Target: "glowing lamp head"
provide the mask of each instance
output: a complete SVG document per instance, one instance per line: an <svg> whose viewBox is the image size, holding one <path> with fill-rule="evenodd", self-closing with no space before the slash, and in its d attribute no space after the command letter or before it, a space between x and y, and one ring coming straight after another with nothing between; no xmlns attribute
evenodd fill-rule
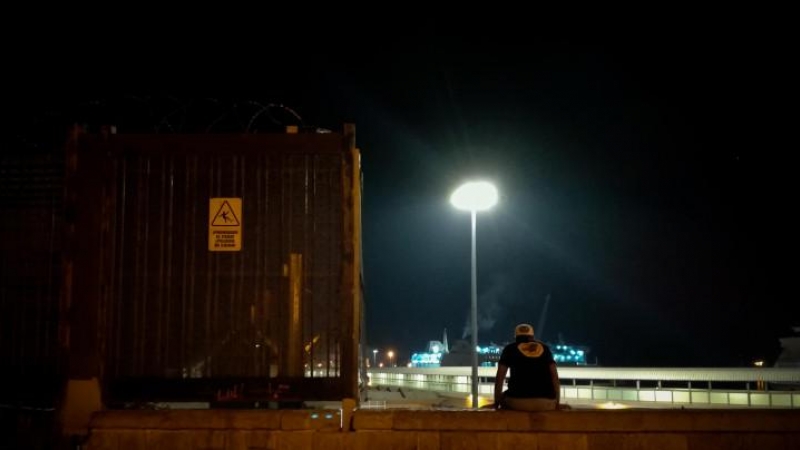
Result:
<svg viewBox="0 0 800 450"><path fill-rule="evenodd" d="M481 181L477 182L469 182L464 184L454 191L450 198L452 205L458 209L469 211L480 211L489 209L497 203L498 199L497 189L491 183Z"/></svg>

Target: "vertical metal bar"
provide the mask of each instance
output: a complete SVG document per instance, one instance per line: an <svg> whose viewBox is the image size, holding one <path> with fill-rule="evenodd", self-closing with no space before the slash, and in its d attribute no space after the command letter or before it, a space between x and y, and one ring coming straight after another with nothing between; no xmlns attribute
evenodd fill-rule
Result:
<svg viewBox="0 0 800 450"><path fill-rule="evenodd" d="M56 254L56 234L64 222L58 218L57 209L58 202L56 198L57 193L63 194L63 184L58 184L62 187L62 191L55 189L51 190L50 205L50 226L48 250L47 273L47 284L46 295L47 301L44 313L44 317L48 318L52 317L54 307L56 303L50 299L56 298L56 292L53 288L57 280L54 270L53 258ZM48 360L57 357L57 354L52 352L52 327L49 320L43 320L43 334L45 343L47 343L46 355Z"/></svg>
<svg viewBox="0 0 800 450"><path fill-rule="evenodd" d="M75 218L66 214L64 235L65 243L65 250L62 256L62 269L63 273L61 287L61 293L58 304L58 351L63 357L65 364L65 370L69 371L68 357L70 349L71 334L69 317L72 301L72 294L74 271L73 257L71 253L71 241L75 239ZM65 146L65 179L64 206L67 211L73 210L76 206L76 186L78 154L78 140L82 132L76 125L72 130Z"/></svg>
<svg viewBox="0 0 800 450"><path fill-rule="evenodd" d="M120 374L122 335L122 320L123 314L121 306L125 287L125 255L126 243L127 201L128 197L127 192L128 161L124 158L120 158L119 165L120 180L118 185L119 197L117 210L119 215L117 231L115 237L118 242L119 251L116 278L116 294L112 302L112 306L114 310L114 315L113 328L110 332L114 337L114 352L112 357L108 357L113 361L113 370L112 372L115 376Z"/></svg>
<svg viewBox="0 0 800 450"><path fill-rule="evenodd" d="M193 194L197 186L191 182L196 176L198 170L196 157L187 156L184 161L186 169L184 181L184 204L191 205L189 213L184 215L184 234L192 237L183 241L183 252L181 306L180 361L184 378L194 376L194 361L190 357L196 353L196 341L193 332L194 317L195 311L194 306L194 290L196 282L195 277L197 270L195 256L196 228L193 224L197 217L197 200Z"/></svg>
<svg viewBox="0 0 800 450"><path fill-rule="evenodd" d="M264 174L265 170L259 170L263 164L261 154L255 157L254 170L256 174L253 178L254 188L254 206L248 214L252 217L254 234L253 239L253 246L255 251L253 262L253 293L250 308L251 312L250 321L250 333L252 342L260 346L253 352L253 356L251 362L251 375L256 377L264 375L260 371L260 357L267 349L265 344L259 337L260 316L258 308L259 303L264 291L263 287L264 279L261 265L262 259L258 256L262 253L261 244L261 235L263 235L262 224L263 216L262 218L263 200L261 194L261 187L262 177L257 174Z"/></svg>
<svg viewBox="0 0 800 450"><path fill-rule="evenodd" d="M354 285L353 300L355 310L353 316L352 340L357 346L355 353L357 361L356 385L354 393L358 392L357 378L360 374L364 383L366 383L366 367L364 354L365 346L363 325L365 320L364 316L362 290L362 249L361 245L362 239L362 186L360 156L360 151L355 146L355 138L351 143L352 176L354 228L353 236L354 254L353 280ZM356 130L352 129L353 135Z"/></svg>
<svg viewBox="0 0 800 450"><path fill-rule="evenodd" d="M140 320L141 296L142 284L138 282L141 278L141 267L142 269L141 256L144 245L141 232L143 212L142 204L143 164L143 159L141 156L137 158L137 190L134 194L136 203L135 207L134 220L135 245L134 250L134 266L133 277L131 281L132 289L133 314L130 335L125 336L126 340L130 340L134 346L131 349L131 360L127 363L131 369L127 374L129 375L135 372L140 357L139 348L143 346L140 345L140 333L138 333L138 324ZM122 359L121 354L116 357Z"/></svg>
<svg viewBox="0 0 800 450"><path fill-rule="evenodd" d="M200 272L201 267L198 262L198 252L201 251L196 244L199 230L205 231L206 225L205 221L195 220L199 213L198 208L201 203L198 198L199 194L200 165L198 156L193 156L192 160L191 181L188 185L190 190L188 194L189 202L192 206L191 215L187 218L191 233L192 239L189 246L190 255L190 261L188 265L189 275L189 291L188 302L189 311L185 314L189 315L189 320L185 345L191 342L189 357L189 363L198 364L198 359L203 355L204 343L199 334L200 324L197 316L200 308L199 302L195 299L196 287L198 282L197 276Z"/></svg>
<svg viewBox="0 0 800 450"><path fill-rule="evenodd" d="M136 373L140 375L149 374L147 370L148 362L147 354L148 352L148 338L147 334L149 318L148 314L150 298L150 260L150 210L149 206L150 202L151 164L151 158L146 156L145 163L144 183L143 220L144 228L142 269L142 283L143 287L141 300L142 306L142 311L140 327L136 332L140 339L139 355L140 354L139 366Z"/></svg>
<svg viewBox="0 0 800 450"><path fill-rule="evenodd" d="M240 251L233 253L231 263L232 267L231 280L232 289L230 315L231 328L235 331L235 338L245 340L250 348L242 348L230 353L232 357L230 363L232 370L238 375L243 376L247 373L244 355L253 350L252 343L246 340L245 333L247 316L243 313L246 309L242 302L244 269L242 263L245 259L245 254L250 248L243 247ZM244 199L245 195L244 185L245 177L242 171L245 164L245 157L241 155L234 158L234 179L232 195L238 198ZM241 225L240 238L244 235L243 213L239 220Z"/></svg>
<svg viewBox="0 0 800 450"><path fill-rule="evenodd" d="M355 126L347 123L344 128L344 135L342 152L339 157L342 189L340 189L341 206L342 232L340 246L342 250L341 267L339 271L341 291L340 295L342 324L339 328L338 344L339 358L337 364L340 369L340 377L341 395L348 397L354 397L358 391L357 379L358 349L358 334L357 319L358 309L356 292L358 284L356 274L358 273L356 251L357 228L355 224L356 212L355 197L356 193L358 173L355 169L358 160L354 160L355 138Z"/></svg>
<svg viewBox="0 0 800 450"><path fill-rule="evenodd" d="M471 336L471 347L470 351L472 355L472 378L471 382L472 400L472 408L478 409L478 357L477 352L478 340L477 333L478 329L477 324L477 297L476 242L476 220L477 214L475 210L471 210L471 215Z"/></svg>
<svg viewBox="0 0 800 450"><path fill-rule="evenodd" d="M185 378L191 375L191 369L188 363L186 354L189 343L187 336L187 325L190 313L187 307L188 292L191 288L187 280L190 269L188 254L189 252L189 245L194 242L193 239L188 239L184 238L182 243L181 274L180 317L179 343L178 350L178 357L181 369L181 376ZM185 169L183 184L183 196L182 203L185 205L193 205L190 199L189 192L190 192L189 183L191 171L191 157L187 156L183 161ZM183 221L183 232L184 236L191 236L189 230L191 214L184 214Z"/></svg>
<svg viewBox="0 0 800 450"><path fill-rule="evenodd" d="M640 380L636 380L636 401L640 401Z"/></svg>
<svg viewBox="0 0 800 450"><path fill-rule="evenodd" d="M264 377L264 355L270 351L263 327L266 325L261 323L262 313L261 307L266 296L267 285L265 260L261 256L264 252L262 244L262 238L266 233L265 222L267 198L265 194L265 188L268 176L268 167L265 163L266 158L262 155L257 155L255 159L254 169L255 197L256 203L255 208L254 237L255 243L254 266L253 272L254 276L254 290L252 304L254 314L251 320L252 333L255 341L259 342L260 346L259 351L254 353L253 364L253 376Z"/></svg>
<svg viewBox="0 0 800 450"><path fill-rule="evenodd" d="M339 197L335 194L339 192L334 188L338 183L340 178L336 176L338 172L334 159L326 158L329 163L328 169L324 171L324 190L326 194L324 198L325 215L324 220L324 231L327 235L325 251L327 256L325 263L326 283L326 290L324 294L325 309L329 312L324 319L324 325L326 334L325 347L326 358L339 358L339 352L336 352L335 337L335 322L337 315L331 312L341 309L339 297L335 291L336 280L332 275L339 273L336 269L340 259L337 254L341 244L340 240L334 239L334 230L339 230L331 216L335 215L334 205ZM341 368L337 365L337 376L341 375Z"/></svg>
<svg viewBox="0 0 800 450"><path fill-rule="evenodd" d="M302 161L302 197L303 201L302 214L302 254L305 259L303 266L304 273L303 280L303 292L301 298L304 305L312 305L304 309L303 320L304 339L307 339L309 347L308 358L309 367L313 367L315 359L315 344L314 339L316 331L314 324L314 300L316 296L314 281L315 276L313 272L314 264L314 247L315 237L313 233L313 214L311 210L311 192L313 180L311 179L313 167L309 167L311 162L309 155L304 155ZM329 364L329 358L325 358L324 367L327 374L330 369ZM306 354L304 346L303 351L304 359ZM312 368L312 377L314 372Z"/></svg>
<svg viewBox="0 0 800 450"><path fill-rule="evenodd" d="M164 327L164 322L168 323L168 314L164 313L169 309L165 303L169 301L169 297L165 295L165 271L166 237L170 231L165 225L166 221L166 197L165 192L167 189L166 183L167 171L166 156L161 155L160 159L161 163L158 172L160 172L158 191L159 214L156 220L158 228L158 261L157 266L158 270L157 277L158 283L155 289L156 298L157 300L155 318L155 342L153 346L153 366L158 369L157 375L163 376L165 367L163 357L166 340L162 331Z"/></svg>
<svg viewBox="0 0 800 450"><path fill-rule="evenodd" d="M117 164L113 157L105 159L102 172L101 219L101 240L102 254L98 269L98 278L101 290L98 306L97 346L99 368L101 379L105 372L110 343L112 338L111 334L112 330L108 325L111 321L114 309L112 301L116 292L115 286L116 268L116 226L117 212L116 203L116 183L113 176L109 178L109 174L113 174L116 169Z"/></svg>
<svg viewBox="0 0 800 450"><path fill-rule="evenodd" d="M242 251L236 252L234 261L238 264L233 281L235 285L235 294L232 311L232 324L236 327L237 335L242 335L242 339L246 339L246 345L242 351L236 354L235 368L237 375L246 376L250 374L246 356L254 351L254 344L246 332L247 328L248 309L244 301L245 283L245 265L246 257L252 249L252 242L245 244L244 239L248 237L245 228L244 217L249 205L244 201L251 199L247 196L246 183L247 178L245 170L248 160L244 155L238 157L239 162L235 165L237 174L235 178L238 182L235 191L236 196L242 198L242 217L239 218L241 225ZM248 220L251 220L248 213Z"/></svg>
<svg viewBox="0 0 800 450"><path fill-rule="evenodd" d="M212 263L214 259L211 255L206 255L206 283L204 313L204 334L202 354L204 358L203 373L203 377L211 376L210 367L211 362L210 355L213 342L211 328L212 300L212 282L214 273ZM209 164L208 173L209 184L208 189L208 198L215 197L214 186L214 160ZM209 210L208 215L214 212Z"/></svg>
<svg viewBox="0 0 800 450"><path fill-rule="evenodd" d="M272 343L272 346L267 363L270 378L275 377L280 373L284 348L282 342L282 323L283 315L281 301L283 297L283 270L285 250L282 227L284 223L283 208L283 195L284 188L282 166L283 156L271 156L266 158L270 175L265 182L265 197L267 202L265 206L266 234L274 236L264 241L264 265L268 281L268 290L264 300L266 328L266 334Z"/></svg>
<svg viewBox="0 0 800 450"><path fill-rule="evenodd" d="M279 358L280 372L281 376L288 376L289 366L288 354L293 351L288 345L288 339L290 327L289 323L290 311L288 299L290 295L289 282L289 264L284 260L292 251L293 223L291 215L291 202L293 190L291 172L291 156L282 156L279 163L280 177L280 187L279 191L280 201L280 222L279 226L280 238L280 250L282 269L282 274L286 281L282 281L277 297L280 304L279 309L280 320L276 322L279 332Z"/></svg>
<svg viewBox="0 0 800 450"><path fill-rule="evenodd" d="M278 340L279 329L274 323L273 317L280 314L280 310L274 302L275 296L280 292L281 282L281 261L274 265L275 258L270 259L270 255L277 255L280 259L284 253L280 250L280 240L265 237L263 244L263 275L266 281L263 293L263 307L264 333L270 345L266 354L265 368L270 378L277 375L280 362L280 352ZM267 174L264 184L264 196L265 202L263 211L264 223L264 231L263 235L268 236L272 234L280 236L279 232L274 229L273 223L281 223L280 183L281 179L279 168L279 162L274 163L278 168L272 169L275 158L268 155L264 157L264 169ZM277 188L273 189L274 184L278 184ZM272 198L275 194L279 198ZM273 219L276 215L277 210L277 219Z"/></svg>
<svg viewBox="0 0 800 450"><path fill-rule="evenodd" d="M303 375L302 305L303 287L303 255L291 252L289 266L289 310L287 343L288 348L286 374L286 376L295 377ZM313 373L313 364L311 368Z"/></svg>
<svg viewBox="0 0 800 450"><path fill-rule="evenodd" d="M166 200L167 202L167 222L165 234L167 234L166 265L166 281L165 285L166 297L166 312L165 333L167 337L164 346L164 360L168 368L170 364L170 349L177 342L171 337L173 296L172 293L173 269L173 246L174 224L174 157L170 157L168 166L164 168L168 175L168 183ZM179 345L184 345L179 340Z"/></svg>
<svg viewBox="0 0 800 450"><path fill-rule="evenodd" d="M248 328L243 324L246 324L247 311L245 294L247 286L251 294L249 298L253 298L252 293L253 283L248 283L246 268L248 261L254 247L252 237L248 235L244 220L246 216L249 226L252 222L249 214L255 199L249 196L246 183L249 179L246 170L249 164L249 157L241 156L239 167L239 185L238 196L242 198L241 236L242 242L242 251L237 253L237 259L239 263L238 274L236 310L237 316L234 321L243 334ZM243 353L237 362L239 373L243 376L250 376L254 375L247 365L246 354L254 352L254 340L248 340L245 353Z"/></svg>
<svg viewBox="0 0 800 450"><path fill-rule="evenodd" d="M222 318L220 316L220 309L221 305L220 292L221 286L219 272L223 266L222 261L223 255L210 255L212 269L209 277L213 287L213 292L211 302L211 314L207 319L210 324L210 344L208 350L213 376L219 376L223 374L219 371L221 367L218 349L221 342L222 335L220 331ZM214 197L222 197L222 175L225 160L222 156L215 159L215 165L213 171L213 175Z"/></svg>
<svg viewBox="0 0 800 450"><path fill-rule="evenodd" d="M239 273L237 270L237 263L241 256L243 250L230 254L230 258L227 258L230 265L229 286L229 290L227 303L228 305L226 330L221 330L223 335L228 342L238 334L237 322L234 318L237 304L237 292ZM224 192L222 196L240 197L242 192L237 190L240 178L238 173L239 163L239 157L232 155L231 160L232 165L231 170L231 187L230 194ZM229 372L232 371L238 372L236 364L238 361L235 354L228 352L224 352L227 360L226 365ZM220 277L224 274L220 273L216 276ZM243 218L239 217L240 225Z"/></svg>

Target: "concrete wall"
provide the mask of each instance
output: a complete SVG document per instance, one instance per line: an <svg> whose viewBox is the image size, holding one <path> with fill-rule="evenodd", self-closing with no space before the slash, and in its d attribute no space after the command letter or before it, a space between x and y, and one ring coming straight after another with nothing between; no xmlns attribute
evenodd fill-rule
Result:
<svg viewBox="0 0 800 450"><path fill-rule="evenodd" d="M311 449L316 450L437 450L568 449L591 450L644 449L800 449L800 410L617 410L609 411L577 410L535 413L502 411L360 410L343 418L338 410L258 410L250 411L218 410L174 411L107 411L94 414L86 448L90 450L156 449L255 450ZM340 428L340 422L347 422L347 426Z"/></svg>

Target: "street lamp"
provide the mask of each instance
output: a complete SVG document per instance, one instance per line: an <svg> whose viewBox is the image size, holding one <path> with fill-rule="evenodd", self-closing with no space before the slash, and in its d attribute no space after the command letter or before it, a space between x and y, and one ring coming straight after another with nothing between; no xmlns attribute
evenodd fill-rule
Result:
<svg viewBox="0 0 800 450"><path fill-rule="evenodd" d="M393 367L392 363L392 359L394 356L394 352L390 350L387 354L389 362L389 367Z"/></svg>
<svg viewBox="0 0 800 450"><path fill-rule="evenodd" d="M477 322L477 297L476 264L476 230L477 212L489 209L497 203L498 195L496 188L490 183L482 181L465 183L452 193L450 200L455 208L471 212L471 323L471 330L472 340L471 344L472 360L472 408L478 408L478 354L477 350L478 344L477 333L478 329Z"/></svg>
<svg viewBox="0 0 800 450"><path fill-rule="evenodd" d="M378 349L373 349L373 366L376 367L377 367L377 357Z"/></svg>

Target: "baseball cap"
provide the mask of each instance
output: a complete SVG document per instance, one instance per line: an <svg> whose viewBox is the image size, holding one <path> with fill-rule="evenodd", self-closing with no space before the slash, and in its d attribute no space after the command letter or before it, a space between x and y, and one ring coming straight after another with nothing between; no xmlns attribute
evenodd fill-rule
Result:
<svg viewBox="0 0 800 450"><path fill-rule="evenodd" d="M532 325L524 323L520 324L515 327L515 337L518 336L529 336L533 337L534 335L534 330L532 326Z"/></svg>

